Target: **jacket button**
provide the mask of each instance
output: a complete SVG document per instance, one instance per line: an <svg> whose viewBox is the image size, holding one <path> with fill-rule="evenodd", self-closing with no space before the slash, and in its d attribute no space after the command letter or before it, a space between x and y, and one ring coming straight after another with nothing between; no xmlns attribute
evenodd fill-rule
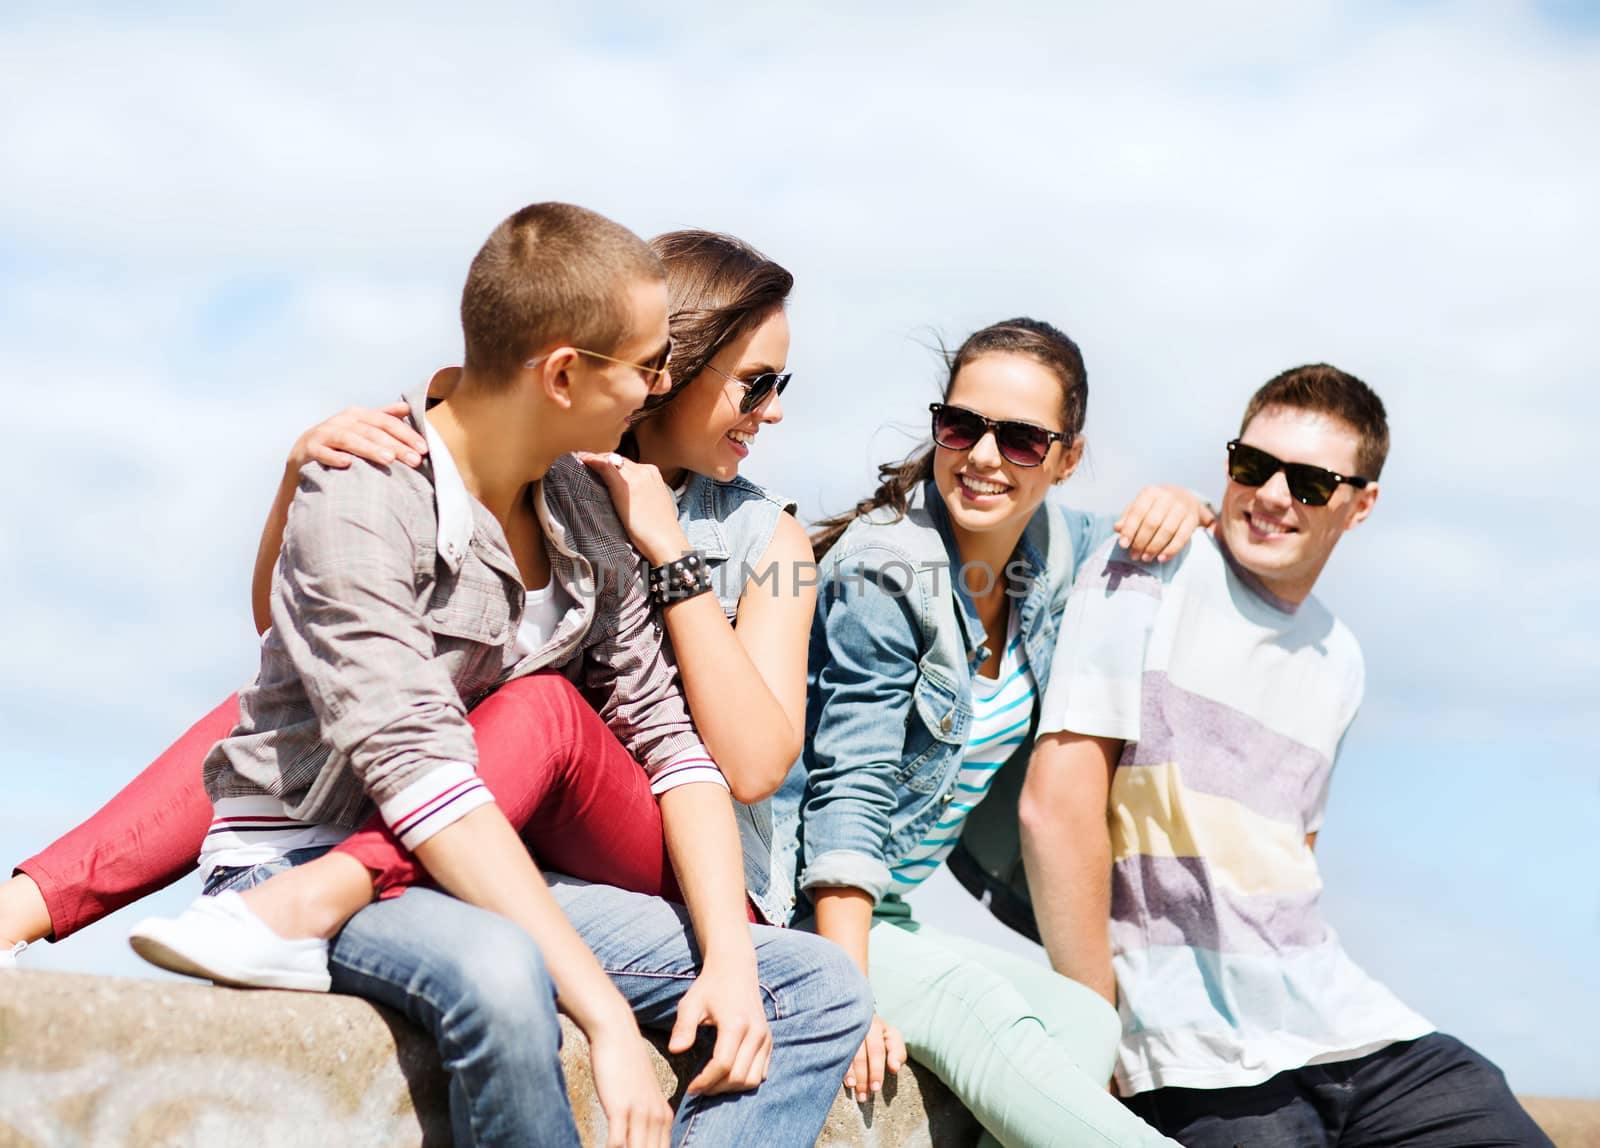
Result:
<svg viewBox="0 0 1600 1148"><path fill-rule="evenodd" d="M951 714L947 714L941 719L940 726L941 732L947 733L952 729L953 722Z"/></svg>
<svg viewBox="0 0 1600 1148"><path fill-rule="evenodd" d="M941 805L947 807L953 802L954 794L953 790L946 793L941 799Z"/></svg>

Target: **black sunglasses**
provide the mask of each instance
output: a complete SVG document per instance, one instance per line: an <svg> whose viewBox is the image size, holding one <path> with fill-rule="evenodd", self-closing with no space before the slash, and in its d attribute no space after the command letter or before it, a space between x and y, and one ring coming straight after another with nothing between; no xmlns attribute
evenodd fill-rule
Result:
<svg viewBox="0 0 1600 1148"><path fill-rule="evenodd" d="M929 408L932 415L932 434L936 445L951 450L970 450L987 434L993 432L997 448L1003 458L1015 465L1023 467L1035 467L1043 462L1054 442L1070 442L1071 436L1029 423L1015 420L994 420L966 408L940 403L932 403Z"/></svg>
<svg viewBox="0 0 1600 1148"><path fill-rule="evenodd" d="M769 396L775 393L781 395L792 377L792 373L763 372L747 380L723 371L707 363L707 367L723 377L742 386L745 392L739 404L740 414L748 414L764 403Z"/></svg>
<svg viewBox="0 0 1600 1148"><path fill-rule="evenodd" d="M1267 483L1280 469L1284 472L1290 495L1304 505L1317 507L1326 506L1340 484L1347 484L1359 489L1369 485L1369 479L1356 476L1345 476L1324 468L1309 464L1283 461L1269 453L1235 439L1226 444L1229 453L1228 473L1231 480L1245 486L1258 487Z"/></svg>

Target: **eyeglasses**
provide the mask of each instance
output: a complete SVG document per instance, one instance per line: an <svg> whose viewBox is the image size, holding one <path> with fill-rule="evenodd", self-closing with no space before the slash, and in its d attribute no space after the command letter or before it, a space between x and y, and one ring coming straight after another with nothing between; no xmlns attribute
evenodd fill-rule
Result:
<svg viewBox="0 0 1600 1148"><path fill-rule="evenodd" d="M1347 484L1359 489L1369 485L1370 480L1357 476L1345 476L1315 465L1283 461L1269 453L1235 439L1226 444L1229 453L1228 473L1231 480L1247 487L1259 487L1267 483L1279 470L1283 471L1290 495L1304 505L1315 507L1326 506L1340 484Z"/></svg>
<svg viewBox="0 0 1600 1148"><path fill-rule="evenodd" d="M763 372L750 379L744 379L715 367L707 362L706 367L726 379L743 387L745 392L739 404L740 414L748 414L763 404L770 395L775 394L781 395L792 377L792 373Z"/></svg>
<svg viewBox="0 0 1600 1148"><path fill-rule="evenodd" d="M934 402L929 408L932 415L932 433L935 443L942 448L959 451L972 449L988 433L993 432L997 448L1004 459L1020 467L1034 467L1043 463L1054 441L1070 442L1072 436L1026 422L1013 420L994 420L966 408Z"/></svg>
<svg viewBox="0 0 1600 1148"><path fill-rule="evenodd" d="M664 348L650 359L648 363L641 364L582 348L570 348L577 353L630 367L648 378L645 380L653 385L656 378L667 375L672 346L670 338ZM532 368L555 351L551 351L526 361L523 367Z"/></svg>

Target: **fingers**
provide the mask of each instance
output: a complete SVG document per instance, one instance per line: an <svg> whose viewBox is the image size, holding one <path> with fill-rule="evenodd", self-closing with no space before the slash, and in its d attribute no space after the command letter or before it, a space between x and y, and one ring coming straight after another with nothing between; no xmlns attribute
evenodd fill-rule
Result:
<svg viewBox="0 0 1600 1148"><path fill-rule="evenodd" d="M847 1071L844 1083L845 1088L854 1092L858 1101L865 1101L864 1089L858 1087L857 1081L864 1082L868 1080L867 1061L867 1043L865 1039L858 1049Z"/></svg>
<svg viewBox="0 0 1600 1148"><path fill-rule="evenodd" d="M886 1063L890 1072L897 1074L906 1061L907 1055L902 1035L898 1029L891 1025L884 1024L885 1036Z"/></svg>
<svg viewBox="0 0 1600 1148"><path fill-rule="evenodd" d="M624 1148L669 1148L672 1113L670 1107L658 1096L652 1104L647 1098L644 1104L628 1107L617 1122L623 1126L613 1132L608 1122L608 1145L614 1143Z"/></svg>
<svg viewBox="0 0 1600 1148"><path fill-rule="evenodd" d="M679 1053L687 1051L694 1043L699 1027L705 1019L704 1011L699 1007L698 998L694 996L692 990L681 1001L668 1042L668 1052Z"/></svg>
<svg viewBox="0 0 1600 1148"><path fill-rule="evenodd" d="M365 459L387 465L395 461L398 456L404 458L408 465L420 465L421 456L391 436L368 425L352 427L345 435L340 445L349 452Z"/></svg>
<svg viewBox="0 0 1600 1148"><path fill-rule="evenodd" d="M410 466L419 466L427 448L426 439L406 421L395 414L396 409L403 414L407 407L402 402L379 410L349 408L318 425L302 437L305 457L339 469L347 468L356 457L382 465L389 465L398 459Z"/></svg>
<svg viewBox="0 0 1600 1148"><path fill-rule="evenodd" d="M1176 551L1170 550L1185 521L1192 521L1193 515L1187 507L1175 504L1169 508L1146 544L1144 554L1164 562Z"/></svg>
<svg viewBox="0 0 1600 1148"><path fill-rule="evenodd" d="M1134 544L1138 532L1144 527L1146 518L1157 495L1153 488L1144 488L1117 521L1114 528L1118 535L1120 545L1125 549L1131 550L1136 558L1138 551Z"/></svg>
<svg viewBox="0 0 1600 1148"><path fill-rule="evenodd" d="M905 1046L900 1032L879 1017L875 1017L862 1046L858 1049L845 1079L845 1087L853 1091L857 1103L865 1103L876 1093L881 1093L885 1077L885 1068L896 1074L906 1061Z"/></svg>
<svg viewBox="0 0 1600 1148"><path fill-rule="evenodd" d="M385 411L368 412L367 426L381 436L394 440L392 445L398 455L414 466L420 464L420 455L428 451L426 439L407 422ZM416 458L415 462L411 461L412 456Z"/></svg>
<svg viewBox="0 0 1600 1148"><path fill-rule="evenodd" d="M773 1049L773 1041L769 1030L763 1050L758 1062L757 1084L763 1082L768 1078L770 1070L770 1061Z"/></svg>
<svg viewBox="0 0 1600 1148"><path fill-rule="evenodd" d="M764 1024L752 1024L744 1032L735 1051L732 1066L724 1083L714 1090L718 1092L745 1091L757 1087L765 1078L764 1065L770 1054L771 1041L770 1032Z"/></svg>
<svg viewBox="0 0 1600 1148"><path fill-rule="evenodd" d="M1146 507L1135 527L1124 533L1128 540L1128 548L1133 557L1139 560L1146 560L1152 553L1151 542L1160 527L1166 510L1162 507L1152 505Z"/></svg>
<svg viewBox="0 0 1600 1148"><path fill-rule="evenodd" d="M884 1044L884 1026L880 1020L875 1020L866 1038L867 1052L868 1080L864 1082L858 1081L858 1099L865 1100L869 1098L868 1088L872 1094L881 1091L883 1082L885 1053Z"/></svg>
<svg viewBox="0 0 1600 1148"><path fill-rule="evenodd" d="M318 443L307 443L306 452L309 460L318 462L335 469L346 469L356 460L354 456Z"/></svg>
<svg viewBox="0 0 1600 1148"><path fill-rule="evenodd" d="M721 1086L728 1080L734 1065L742 1034L742 1026L724 1023L718 1025L717 1036L711 1057L698 1075L691 1080L687 1087L687 1092L692 1095L704 1092L710 1094L725 1090Z"/></svg>

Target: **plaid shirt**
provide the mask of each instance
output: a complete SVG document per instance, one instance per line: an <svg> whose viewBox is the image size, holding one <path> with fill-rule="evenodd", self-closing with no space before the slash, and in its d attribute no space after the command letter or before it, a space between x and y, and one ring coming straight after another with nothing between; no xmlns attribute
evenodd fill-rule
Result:
<svg viewBox="0 0 1600 1148"><path fill-rule="evenodd" d="M521 578L498 521L464 490L453 463L422 415L425 390L407 396L413 422L430 436L430 456L421 469L356 463L342 471L311 463L302 468L273 582L271 627L263 637L260 671L240 695L241 718L232 735L212 748L203 768L207 791L220 808L213 834L317 824L354 828L376 808L409 848L491 798L475 778L476 750L465 711L485 694L512 678L555 666L579 686L625 747L646 769L656 793L689 781L722 780L693 728L661 621L650 606L642 568L602 482L572 456L559 459L539 485L536 503L554 576L574 603L544 646L525 656L515 646L525 598ZM252 816L222 817L229 808Z"/></svg>

